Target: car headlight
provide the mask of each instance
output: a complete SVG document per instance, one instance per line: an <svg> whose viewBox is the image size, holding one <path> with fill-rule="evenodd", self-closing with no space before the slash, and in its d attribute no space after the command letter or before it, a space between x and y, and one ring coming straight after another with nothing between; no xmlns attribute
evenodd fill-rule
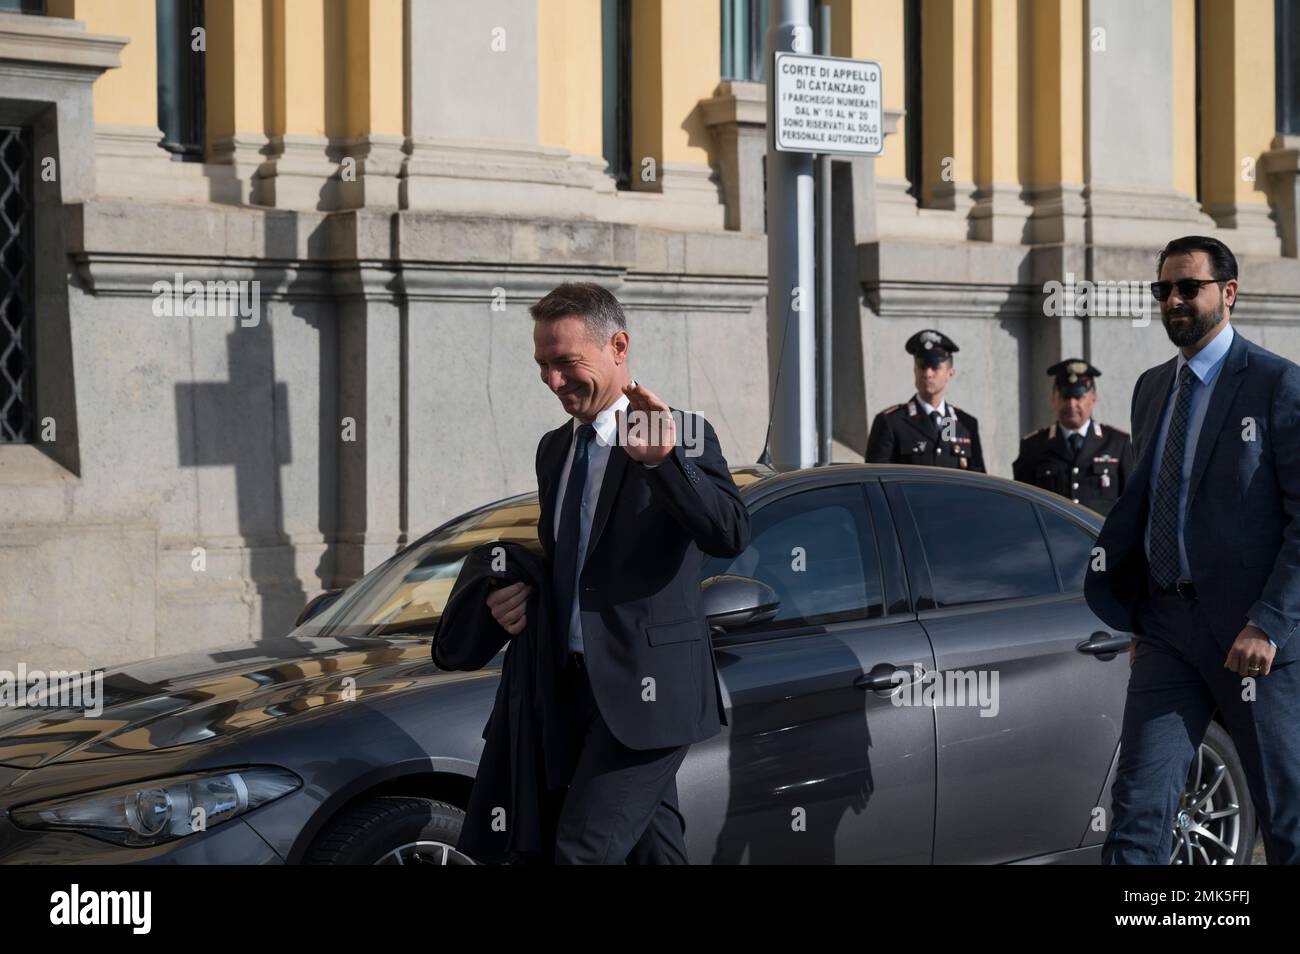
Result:
<svg viewBox="0 0 1300 954"><path fill-rule="evenodd" d="M229 771L191 774L125 785L99 791L60 798L10 809L9 816L21 828L72 830L120 845L135 847L156 845L204 831L296 790L303 783L295 774L275 767L256 767Z"/></svg>

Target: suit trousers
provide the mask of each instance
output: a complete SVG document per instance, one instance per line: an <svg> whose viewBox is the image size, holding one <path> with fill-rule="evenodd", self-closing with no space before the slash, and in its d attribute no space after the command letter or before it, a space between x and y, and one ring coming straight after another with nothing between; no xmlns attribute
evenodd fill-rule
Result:
<svg viewBox="0 0 1300 954"><path fill-rule="evenodd" d="M684 819L679 811L676 775L690 745L644 750L629 749L613 736L601 715L592 691L587 669L569 662L563 672L561 690L568 695L579 754L574 775L563 800L556 831L555 864L687 864Z"/></svg>
<svg viewBox="0 0 1300 954"><path fill-rule="evenodd" d="M1245 699L1244 677L1225 668L1226 654L1212 636L1198 602L1158 591L1142 602L1137 615L1141 631L1128 685L1116 778L1113 785L1111 826L1103 850L1103 864L1169 864L1174 846L1174 825L1180 821L1180 800L1192 762L1214 711L1219 710L1240 758L1259 821L1269 864L1300 864L1300 663L1287 663L1254 680L1254 699Z"/></svg>

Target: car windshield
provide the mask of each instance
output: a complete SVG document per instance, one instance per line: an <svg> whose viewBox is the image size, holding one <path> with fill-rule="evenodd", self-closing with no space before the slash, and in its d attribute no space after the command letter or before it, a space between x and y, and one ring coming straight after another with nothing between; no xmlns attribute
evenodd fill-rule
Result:
<svg viewBox="0 0 1300 954"><path fill-rule="evenodd" d="M357 581L327 608L297 628L293 636L383 636L401 633L430 633L435 629L468 551L481 544L499 540L516 542L540 553L537 531L538 506L534 495L509 500L463 517L397 555Z"/></svg>

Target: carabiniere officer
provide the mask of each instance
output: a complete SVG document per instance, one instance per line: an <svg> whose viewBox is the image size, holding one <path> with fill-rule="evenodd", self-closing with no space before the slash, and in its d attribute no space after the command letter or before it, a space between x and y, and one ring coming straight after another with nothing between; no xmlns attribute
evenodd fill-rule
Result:
<svg viewBox="0 0 1300 954"><path fill-rule="evenodd" d="M952 339L938 331L927 329L910 336L905 345L906 351L914 356L916 394L906 402L888 407L876 415L869 436L865 461L873 463L906 463L955 468L981 472L985 471L976 418L945 400L946 385L955 375L952 356L959 349Z"/></svg>
<svg viewBox="0 0 1300 954"><path fill-rule="evenodd" d="M1054 378L1052 398L1056 421L1051 425L1023 436L1013 469L1014 479L1057 493L1104 515L1108 513L1121 494L1135 466L1131 440L1126 432L1094 420L1093 411L1098 398L1095 380L1102 372L1082 359L1067 359L1048 368L1046 373Z"/></svg>

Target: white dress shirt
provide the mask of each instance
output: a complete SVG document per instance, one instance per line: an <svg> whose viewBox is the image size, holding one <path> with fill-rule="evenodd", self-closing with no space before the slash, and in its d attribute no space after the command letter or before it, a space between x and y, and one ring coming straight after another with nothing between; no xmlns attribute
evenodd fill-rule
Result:
<svg viewBox="0 0 1300 954"><path fill-rule="evenodd" d="M923 412L928 418L933 411L938 411L944 420L948 417L946 405L946 400L942 400L938 406L932 406L917 395L916 400Z"/></svg>
<svg viewBox="0 0 1300 954"><path fill-rule="evenodd" d="M1082 436L1086 442L1090 430L1092 426L1092 422L1090 418L1079 429L1071 429L1058 422L1058 426L1065 439L1067 446L1069 446L1069 439L1071 435L1078 434Z"/></svg>
<svg viewBox="0 0 1300 954"><path fill-rule="evenodd" d="M592 422L595 432L588 451L588 472L579 517L579 537L578 542L579 572L575 574L571 616L568 629L568 646L570 651L583 652L583 645L578 588L598 499L612 448L617 436L616 411L626 411L630 403L626 394L620 393L618 399L599 413ZM577 430L583 423L574 417L572 423L574 438L571 442L557 488L555 510L552 531L553 540L557 540L567 485L573 462Z"/></svg>

